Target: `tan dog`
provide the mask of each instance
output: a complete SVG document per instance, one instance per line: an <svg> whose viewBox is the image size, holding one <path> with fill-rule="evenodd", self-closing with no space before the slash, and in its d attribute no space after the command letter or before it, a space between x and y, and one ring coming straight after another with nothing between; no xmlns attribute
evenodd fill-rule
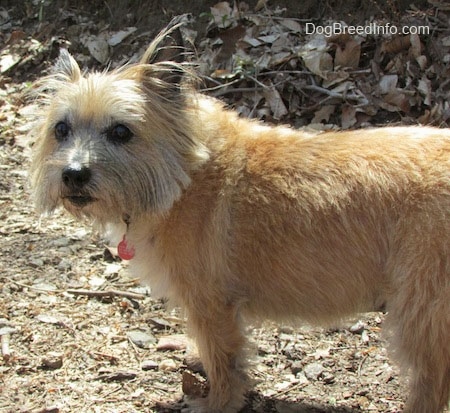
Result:
<svg viewBox="0 0 450 413"><path fill-rule="evenodd" d="M310 136L286 127L272 127L240 118L216 101L187 90L179 83L184 69L177 63L157 62L159 37L150 47L141 63L110 72L82 75L76 61L64 51L57 65L57 73L44 83L48 94L32 167L32 179L39 211L48 212L61 205L76 216L87 216L121 234L120 255L130 261L130 265L162 295L168 296L184 307L210 383L209 397L191 402L190 412L236 412L243 404L246 387L243 324L253 317L324 323L357 312L387 308L392 343L398 360L411 372L411 389L405 411L412 413L439 413L448 405L450 385L450 131L423 127L388 128Z"/></svg>

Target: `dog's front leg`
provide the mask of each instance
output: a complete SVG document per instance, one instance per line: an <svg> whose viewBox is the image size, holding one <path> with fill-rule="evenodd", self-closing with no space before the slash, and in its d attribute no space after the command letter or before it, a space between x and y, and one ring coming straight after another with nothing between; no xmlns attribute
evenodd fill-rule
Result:
<svg viewBox="0 0 450 413"><path fill-rule="evenodd" d="M202 306L196 305L196 310L190 309L188 316L191 333L195 339L198 347L199 355L208 378L210 389L208 396L202 399L190 400L187 412L196 413L236 413L244 404L244 395L247 385L246 375L243 370L244 362L244 351L245 339L241 330L238 312L238 306L229 304L222 304L215 301L209 301L209 303Z"/></svg>

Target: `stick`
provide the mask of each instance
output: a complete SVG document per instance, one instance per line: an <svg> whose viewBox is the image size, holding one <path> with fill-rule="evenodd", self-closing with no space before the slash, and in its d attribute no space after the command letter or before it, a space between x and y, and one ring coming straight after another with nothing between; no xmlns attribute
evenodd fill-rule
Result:
<svg viewBox="0 0 450 413"><path fill-rule="evenodd" d="M6 361L8 361L10 357L9 340L9 334L4 334L2 335L1 336L1 347L3 358Z"/></svg>
<svg viewBox="0 0 450 413"><path fill-rule="evenodd" d="M144 299L146 296L142 294L124 291L117 290L113 290L97 291L82 289L71 289L66 292L74 295L82 295L90 297L112 297L116 296L119 297L123 297L133 299Z"/></svg>

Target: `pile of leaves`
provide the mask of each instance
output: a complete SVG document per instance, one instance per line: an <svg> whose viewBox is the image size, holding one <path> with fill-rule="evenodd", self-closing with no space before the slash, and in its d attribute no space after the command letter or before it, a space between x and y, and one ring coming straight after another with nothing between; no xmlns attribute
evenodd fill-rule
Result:
<svg viewBox="0 0 450 413"><path fill-rule="evenodd" d="M342 22L305 20L284 17L284 10L261 10L257 13L222 2L211 8L211 20L207 38L200 41L198 61L208 86L206 92L230 98L236 108L245 115L275 121L287 121L300 126L320 123L337 125L344 129L361 127L366 125L399 122L410 124L446 124L450 116L448 99L449 93L450 32L448 25L448 11L432 8L425 10L412 10L395 22L378 19L364 22L358 30L369 34L350 34L353 28ZM426 29L428 34L391 34L405 27Z"/></svg>
<svg viewBox="0 0 450 413"><path fill-rule="evenodd" d="M334 127L346 129L391 123L447 125L450 117L449 96L450 31L448 21L450 11L445 2L432 1L427 9L413 9L392 20L376 18L359 23L362 32L355 33L345 22L339 21L289 18L289 10L269 7L261 0L252 10L245 2L234 3L220 2L199 16L191 16L189 24L183 28L186 49L195 51L190 57L203 79L203 92L216 96L230 103L243 115L275 122L284 122L299 126L309 125L320 129ZM10 35L4 35L5 46L0 50L0 74L19 76L45 73L61 47L68 47L82 66L99 68L119 66L129 61L137 61L154 33L145 27L127 26L115 31L107 21L93 21L92 16L61 8L56 14L57 22L36 22L31 33L26 33L21 24L32 21L33 13L14 23L5 9L0 14L0 26L10 30ZM206 33L191 29L200 23L206 26ZM410 34L401 34L404 27L413 29ZM419 29L427 33L415 33Z"/></svg>

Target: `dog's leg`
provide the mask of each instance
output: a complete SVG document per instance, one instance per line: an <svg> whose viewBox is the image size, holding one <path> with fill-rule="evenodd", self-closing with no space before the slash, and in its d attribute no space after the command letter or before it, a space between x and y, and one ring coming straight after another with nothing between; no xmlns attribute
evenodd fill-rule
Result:
<svg viewBox="0 0 450 413"><path fill-rule="evenodd" d="M411 376L409 396L404 411L408 413L440 413L447 405L450 395L450 350L449 346L450 334L450 316L449 293L447 287L447 297L441 296L430 300L427 306L421 306L416 304L420 298L411 297L411 302L408 309L404 308L405 314L403 324L401 341L397 343L397 350L401 359L410 367Z"/></svg>
<svg viewBox="0 0 450 413"><path fill-rule="evenodd" d="M236 413L244 404L244 396L247 380L243 371L245 338L242 333L238 317L237 306L221 304L216 302L203 308L201 313L189 311L188 317L191 332L196 340L200 357L204 368L207 374L210 387L209 395L205 398L193 400L189 403L189 407L186 411L198 413L214 412L227 413ZM197 304L195 308L199 309L202 307Z"/></svg>
<svg viewBox="0 0 450 413"><path fill-rule="evenodd" d="M435 221L429 216L415 216L411 219L405 220L405 226L397 241L398 249L391 259L391 273L394 277L393 283L394 289L391 299L387 323L393 331L393 344L398 358L405 367L409 368L411 376L410 390L405 409L406 413L440 413L447 405L450 395L450 243L447 226L437 219L435 207Z"/></svg>

